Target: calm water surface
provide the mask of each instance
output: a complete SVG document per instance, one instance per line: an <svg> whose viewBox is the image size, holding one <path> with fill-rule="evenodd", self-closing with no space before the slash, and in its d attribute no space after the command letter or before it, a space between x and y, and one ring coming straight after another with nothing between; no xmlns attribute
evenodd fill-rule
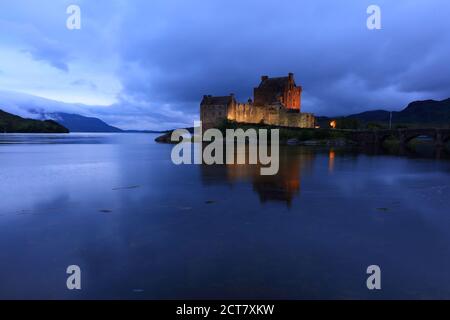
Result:
<svg viewBox="0 0 450 320"><path fill-rule="evenodd" d="M234 298L310 299L321 298L450 298L450 161L383 155L374 156L337 150L288 147L281 149L281 167L278 176L262 177L254 166L174 166L169 158L172 146L153 143L154 134L72 134L68 135L0 135L0 298L53 298L58 299L99 298L156 299ZM382 291L371 292L366 289L366 268L374 263L382 269ZM82 269L82 291L66 290L66 267L75 264Z"/></svg>

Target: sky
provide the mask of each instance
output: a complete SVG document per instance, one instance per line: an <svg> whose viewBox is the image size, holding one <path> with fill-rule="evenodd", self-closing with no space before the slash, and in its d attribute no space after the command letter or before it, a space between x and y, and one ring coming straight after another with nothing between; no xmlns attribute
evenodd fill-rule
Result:
<svg viewBox="0 0 450 320"><path fill-rule="evenodd" d="M199 104L203 94L222 95L234 93L245 102L259 83L261 75L283 76L293 71L297 84L303 86L302 111L331 116L344 115L375 109L400 110L413 100L450 98L450 2L446 0L307 0L69 0L0 0L0 107L24 114L30 108L38 106L49 111L69 111L99 117L111 124L126 129L166 129L191 125L199 116ZM367 29L368 5L378 5L381 11L381 30ZM67 28L69 5L79 5L81 28L72 30Z"/></svg>

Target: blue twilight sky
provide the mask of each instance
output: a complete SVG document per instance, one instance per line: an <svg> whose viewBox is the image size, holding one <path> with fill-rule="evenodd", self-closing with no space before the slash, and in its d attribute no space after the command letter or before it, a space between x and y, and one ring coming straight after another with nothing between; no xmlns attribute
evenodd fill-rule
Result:
<svg viewBox="0 0 450 320"><path fill-rule="evenodd" d="M320 115L340 115L378 108L398 110L415 99L441 99L450 97L450 1L446 0L307 0L69 0L0 0L0 108L26 115L30 108L52 111L69 111L98 116L110 123L123 128L160 129L190 125L198 116L199 103L203 94L225 95L234 92L242 100L248 100L261 75L280 76L294 71L297 83L304 86L302 110ZM367 7L375 3L381 8L382 30L370 30L366 27ZM81 30L66 29L67 8L71 3L81 7Z"/></svg>

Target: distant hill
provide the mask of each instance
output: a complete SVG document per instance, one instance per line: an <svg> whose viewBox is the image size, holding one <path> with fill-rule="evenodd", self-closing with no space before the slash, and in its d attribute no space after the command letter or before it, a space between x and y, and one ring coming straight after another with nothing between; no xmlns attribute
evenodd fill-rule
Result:
<svg viewBox="0 0 450 320"><path fill-rule="evenodd" d="M66 127L72 132L123 132L123 130L113 126L109 125L103 121L97 118L91 117L87 117L76 114L73 114L58 112L56 113L51 113L45 114L45 118L50 118L56 121Z"/></svg>
<svg viewBox="0 0 450 320"><path fill-rule="evenodd" d="M73 114L58 112L56 113L51 113L43 114L42 117L52 119L63 125L68 128L72 132L86 132L109 133L161 133L165 131L141 130L124 130L110 125L100 119L94 117L90 117L82 116L78 114Z"/></svg>
<svg viewBox="0 0 450 320"><path fill-rule="evenodd" d="M416 101L409 104L406 108L401 111L392 112L392 122L394 126L429 127L450 127L450 98L440 101L432 100ZM354 120L359 121L361 125L366 125L370 123L382 126L386 126L389 124L391 112L384 110L374 110L351 115L343 117L336 117L343 122L350 122L347 120ZM330 120L337 118L324 117L319 117L318 122L321 127L327 126Z"/></svg>
<svg viewBox="0 0 450 320"><path fill-rule="evenodd" d="M70 131L63 126L52 120L45 120L43 121L23 118L0 110L0 133L61 133L67 133Z"/></svg>
<svg viewBox="0 0 450 320"><path fill-rule="evenodd" d="M397 116L399 122L412 123L434 123L445 124L450 125L450 98L445 100L439 101L432 100L418 101L409 104L407 108L400 112Z"/></svg>

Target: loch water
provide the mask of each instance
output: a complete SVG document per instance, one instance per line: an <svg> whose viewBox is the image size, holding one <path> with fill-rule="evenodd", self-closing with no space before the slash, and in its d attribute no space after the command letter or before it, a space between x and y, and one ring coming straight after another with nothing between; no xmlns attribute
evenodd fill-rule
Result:
<svg viewBox="0 0 450 320"><path fill-rule="evenodd" d="M437 156L420 157L412 153L400 155L325 147L319 148L292 146L280 147L280 172L274 176L261 176L257 167L248 165L174 165L170 157L172 145L154 143L154 134L85 134L50 135L0 134L0 299L63 299L195 299L199 298L246 299L367 299L450 298L450 163L445 151ZM380 265L382 291L367 290L367 269L370 265ZM66 268L77 264L81 269L82 290L68 290Z"/></svg>

